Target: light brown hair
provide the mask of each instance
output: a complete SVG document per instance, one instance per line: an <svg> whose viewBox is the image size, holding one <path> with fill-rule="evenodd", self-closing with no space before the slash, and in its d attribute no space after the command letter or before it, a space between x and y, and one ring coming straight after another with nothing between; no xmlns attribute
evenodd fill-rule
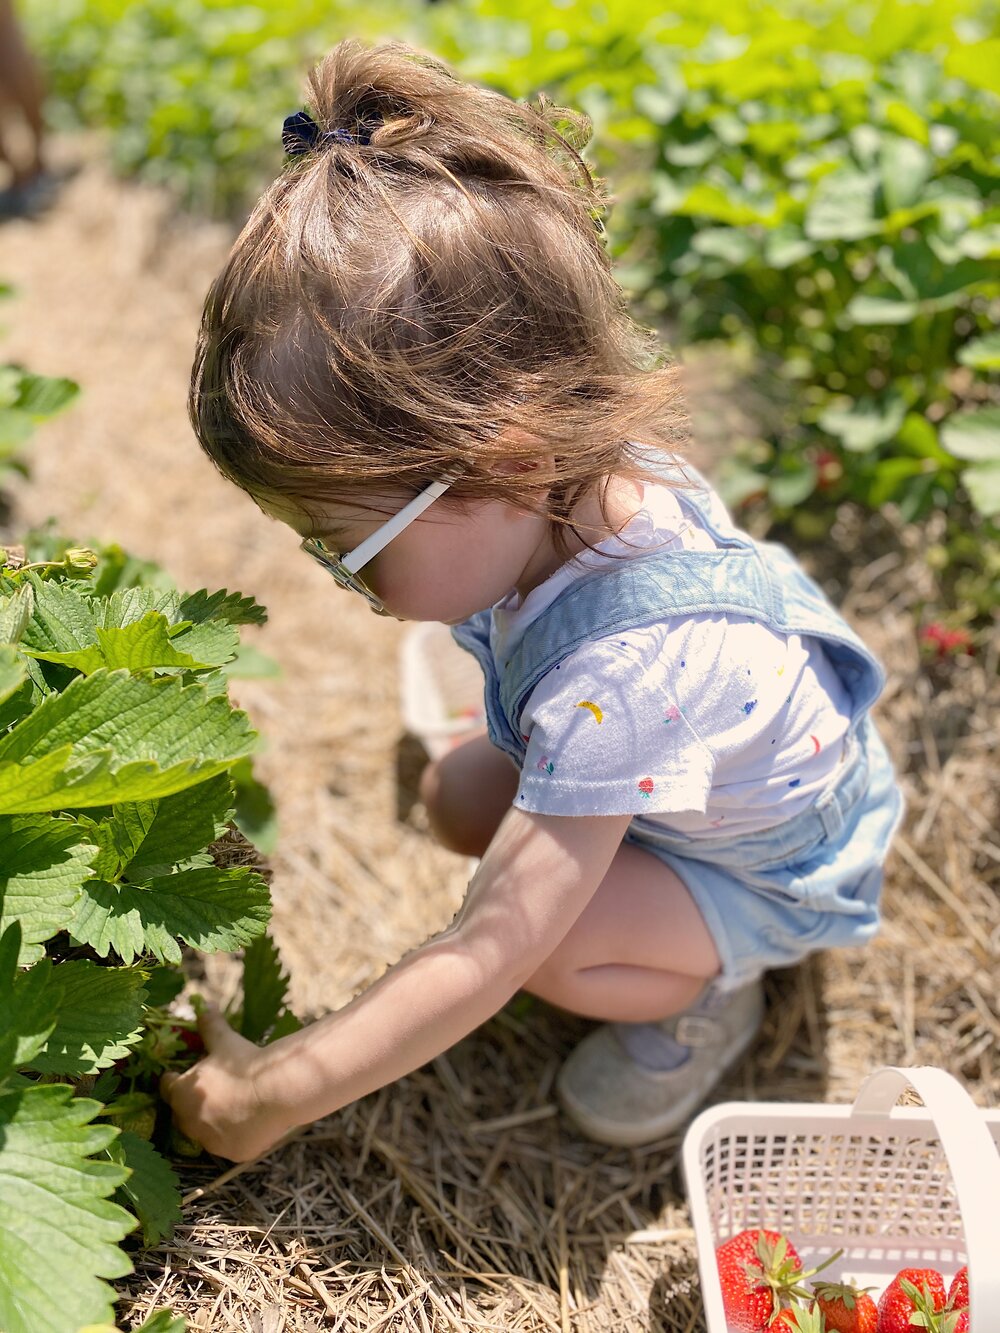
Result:
<svg viewBox="0 0 1000 1333"><path fill-rule="evenodd" d="M350 38L337 46L310 74L308 104L322 139L312 151L292 158L255 207L206 299L188 404L198 439L222 473L253 495L287 495L308 510L309 500L364 501L388 487L421 487L457 465L464 473L449 495L460 500L498 499L536 510L541 492L560 548L575 504L608 474L644 476L650 471L629 443L639 441L669 463L686 425L678 373L650 330L633 322L612 272L601 220L609 197L580 154L592 131L587 117L539 98L533 106L459 79L444 63L395 41L370 48Z"/></svg>

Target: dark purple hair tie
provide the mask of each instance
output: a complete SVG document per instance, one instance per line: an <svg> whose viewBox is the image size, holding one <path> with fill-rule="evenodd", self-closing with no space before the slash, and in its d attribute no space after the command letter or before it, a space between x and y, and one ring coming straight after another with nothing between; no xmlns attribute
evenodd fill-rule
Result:
<svg viewBox="0 0 1000 1333"><path fill-rule="evenodd" d="M296 156L320 149L327 143L335 141L346 145L357 144L367 146L377 125L370 123L360 126L356 135L340 127L328 132L321 132L315 121L304 111L299 111L285 118L282 133L282 144L287 155Z"/></svg>

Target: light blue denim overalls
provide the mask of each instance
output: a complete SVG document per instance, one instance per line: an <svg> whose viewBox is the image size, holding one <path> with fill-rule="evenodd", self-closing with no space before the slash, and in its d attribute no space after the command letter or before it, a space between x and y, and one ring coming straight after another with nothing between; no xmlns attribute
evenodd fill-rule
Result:
<svg viewBox="0 0 1000 1333"><path fill-rule="evenodd" d="M541 677L582 644L658 618L725 612L751 617L777 633L806 635L820 640L852 703L843 760L827 787L806 811L757 833L691 838L634 816L625 839L662 858L685 882L706 922L723 962L718 990L736 989L771 967L788 966L816 949L864 943L878 930L882 864L903 812L903 799L883 743L868 713L886 680L880 665L786 548L776 543L757 542L730 524L720 525L709 512L705 483L692 467L682 473L661 469L665 481L682 475L700 488L675 490L677 502L719 543L716 551L669 550L644 554L597 570L569 586L530 624L501 677L496 670L490 646L491 611L483 611L452 629L455 640L477 658L484 672L486 718L490 740L521 768L526 750L519 723L521 712Z"/></svg>

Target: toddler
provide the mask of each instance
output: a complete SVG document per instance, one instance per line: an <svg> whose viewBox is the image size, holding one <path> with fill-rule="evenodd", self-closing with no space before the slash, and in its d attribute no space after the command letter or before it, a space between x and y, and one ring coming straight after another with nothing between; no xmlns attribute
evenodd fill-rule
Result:
<svg viewBox="0 0 1000 1333"><path fill-rule="evenodd" d="M870 712L884 681L877 661L782 546L752 540L735 526L711 488L674 450L684 420L678 370L629 317L602 238L603 190L579 154L590 132L585 118L542 100L532 107L458 79L436 59L394 42L372 48L346 40L310 75L310 109L285 120L286 168L255 208L206 301L189 402L197 437L221 471L304 539L301 546L380 615L445 622L484 670L487 728L427 767L421 785L433 830L446 846L481 859L456 920L342 1009L264 1049L242 1040L215 1011L202 1020L209 1056L163 1086L182 1130L236 1161L262 1153L292 1127L320 1117L420 1066L476 1028L522 988L563 1009L601 1021L563 1065L556 1087L563 1109L584 1134L613 1145L640 1145L679 1128L759 1033L763 974L822 948L866 942L878 928L882 866L903 802Z"/></svg>

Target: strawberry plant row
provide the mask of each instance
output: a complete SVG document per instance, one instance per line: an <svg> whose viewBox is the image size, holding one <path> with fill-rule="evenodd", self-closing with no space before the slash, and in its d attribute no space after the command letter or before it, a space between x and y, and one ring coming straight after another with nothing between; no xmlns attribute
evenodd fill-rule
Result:
<svg viewBox="0 0 1000 1333"><path fill-rule="evenodd" d="M156 1088L164 1070L186 1067L199 1054L199 1037L171 1008L185 985L183 950L243 951L244 1003L229 1019L250 1041L272 1040L301 1026L285 1004L286 979L267 929L272 905L266 880L252 866L227 864L217 845L234 830L236 771L248 762L257 738L246 715L228 701L226 669L238 655L240 626L262 624L267 613L250 597L224 591L187 593L129 582L129 564L114 547L101 554L80 548L51 552L35 559L13 548L0 554L0 1324L5 1333L63 1333L112 1328L113 1279L134 1271L128 1245L152 1245L169 1236L180 1215L180 1185L169 1156L201 1150L177 1138ZM182 1333L184 1322L160 1310L142 1327L150 1333Z"/></svg>

